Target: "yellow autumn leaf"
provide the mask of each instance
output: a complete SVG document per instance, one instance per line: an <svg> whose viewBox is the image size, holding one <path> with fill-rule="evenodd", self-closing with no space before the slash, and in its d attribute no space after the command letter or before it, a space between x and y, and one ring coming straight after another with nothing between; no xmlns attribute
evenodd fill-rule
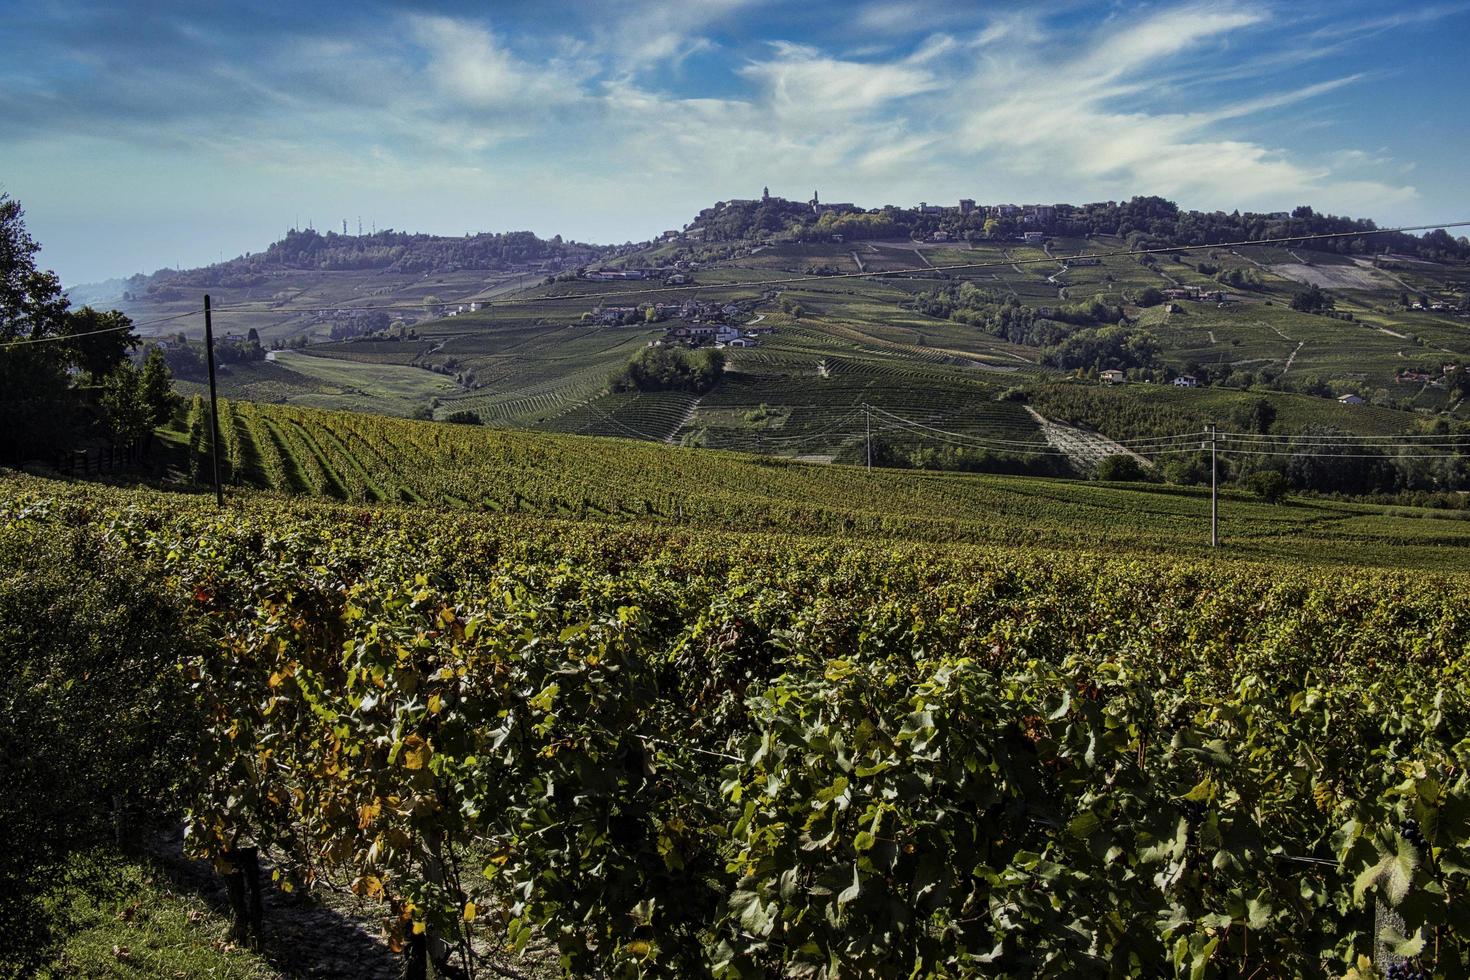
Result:
<svg viewBox="0 0 1470 980"><path fill-rule="evenodd" d="M360 877L352 882L351 889L354 893L362 897L377 898L384 894L384 887L381 879L373 875Z"/></svg>
<svg viewBox="0 0 1470 980"><path fill-rule="evenodd" d="M466 903L463 914L464 921L470 922L475 920L477 913L476 904L472 901Z"/></svg>
<svg viewBox="0 0 1470 980"><path fill-rule="evenodd" d="M438 714L442 709L443 704L442 697L438 694L434 694L429 697L428 702L428 709L431 714Z"/></svg>
<svg viewBox="0 0 1470 980"><path fill-rule="evenodd" d="M411 735L405 740L402 756L404 766L408 769L413 770L423 769L427 766L432 754L432 750L426 741L418 735Z"/></svg>

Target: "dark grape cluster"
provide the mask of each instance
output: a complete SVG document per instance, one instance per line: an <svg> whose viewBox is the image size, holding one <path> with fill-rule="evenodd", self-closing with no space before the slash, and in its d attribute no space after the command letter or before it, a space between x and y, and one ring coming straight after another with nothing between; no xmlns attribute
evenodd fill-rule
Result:
<svg viewBox="0 0 1470 980"><path fill-rule="evenodd" d="M1386 973L1387 980L1428 980L1430 974L1421 967L1410 961L1404 960L1388 966Z"/></svg>
<svg viewBox="0 0 1470 980"><path fill-rule="evenodd" d="M1413 819L1407 819L1400 825L1400 834L1407 841L1417 847L1424 847L1427 843L1417 821Z"/></svg>

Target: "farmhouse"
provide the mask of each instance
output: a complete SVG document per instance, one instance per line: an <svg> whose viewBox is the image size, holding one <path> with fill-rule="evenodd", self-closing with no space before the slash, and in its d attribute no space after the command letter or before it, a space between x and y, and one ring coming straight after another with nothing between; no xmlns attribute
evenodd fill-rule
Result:
<svg viewBox="0 0 1470 980"><path fill-rule="evenodd" d="M1337 399L1340 404L1349 405L1360 405L1365 404L1365 400L1360 395L1349 393L1341 396Z"/></svg>
<svg viewBox="0 0 1470 980"><path fill-rule="evenodd" d="M1029 244L1042 244L1047 239L1045 233L1037 231L1028 231L1023 234L1023 240Z"/></svg>
<svg viewBox="0 0 1470 980"><path fill-rule="evenodd" d="M1115 369L1109 369L1100 372L1100 377L1103 382L1109 384L1118 384L1125 383L1126 378L1123 371Z"/></svg>
<svg viewBox="0 0 1470 980"><path fill-rule="evenodd" d="M1190 375L1182 375L1175 378L1172 383L1174 386L1184 388L1195 388L1199 387L1198 379Z"/></svg>
<svg viewBox="0 0 1470 980"><path fill-rule="evenodd" d="M628 306L626 307L601 307L593 311L593 318L596 323L607 325L620 325L626 317L636 315L638 311L637 307Z"/></svg>
<svg viewBox="0 0 1470 980"><path fill-rule="evenodd" d="M738 337L727 342L726 346L732 348L752 348L758 346L759 342L756 338L750 337Z"/></svg>

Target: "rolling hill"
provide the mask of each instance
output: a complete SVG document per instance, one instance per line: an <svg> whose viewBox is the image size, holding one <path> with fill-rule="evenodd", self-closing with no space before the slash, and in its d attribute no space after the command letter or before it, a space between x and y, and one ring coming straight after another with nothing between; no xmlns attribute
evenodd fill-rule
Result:
<svg viewBox="0 0 1470 980"><path fill-rule="evenodd" d="M1466 419L1463 376L1445 368L1470 362L1469 247L1440 233L1426 238L1373 232L1371 223L1305 213L1290 217L1194 215L1153 199L1059 211L1040 209L1045 229L1019 241L1026 214L995 223L955 209L813 208L775 200L722 203L701 213L678 235L637 248L604 249L520 236L291 236L261 253L196 272L155 276L122 307L140 322L188 312L205 290L215 299L217 331L238 336L254 328L263 346L310 344L273 360L229 364L222 385L230 397L434 417L469 411L494 424L856 461L866 432L865 403L994 449L1039 438L1039 411L1116 439L1139 435L1136 401L1153 417L1199 425L1257 399L1272 403L1278 433L1317 424L1355 433L1404 433L1431 414ZM638 351L691 321L687 306L702 303L691 319L762 331L748 349L728 349L724 381L703 397L681 392L613 393L606 379ZM1338 234L1292 247L1229 245L1231 235ZM1103 394L1097 372L1123 369L1130 383ZM607 308L635 310L634 325L602 323ZM198 335L197 316L150 328ZM1162 385L1181 374L1200 379L1200 391ZM1078 386L1094 387L1087 412L1076 411ZM1370 404L1338 405L1336 397L1351 394ZM1319 291L1324 305L1302 309ZM657 323L642 313L657 304Z"/></svg>

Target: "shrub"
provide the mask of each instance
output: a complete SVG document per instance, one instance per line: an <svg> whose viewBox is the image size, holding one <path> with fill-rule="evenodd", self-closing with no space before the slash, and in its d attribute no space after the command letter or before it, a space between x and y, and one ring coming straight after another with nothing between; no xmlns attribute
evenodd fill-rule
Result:
<svg viewBox="0 0 1470 980"><path fill-rule="evenodd" d="M189 659L189 640L179 626L179 605L135 563L118 561L97 535L52 525L41 529L23 525L0 528L0 646L0 840L0 976L27 973L50 957L59 927L52 914L70 856L116 833L124 813L133 808L166 809L186 738L196 738L200 726L186 708L185 677L179 667Z"/></svg>
<svg viewBox="0 0 1470 980"><path fill-rule="evenodd" d="M1148 473L1143 464L1133 455L1119 453L1105 457L1098 466L1096 476L1098 480L1118 482L1136 482L1148 479Z"/></svg>
<svg viewBox="0 0 1470 980"><path fill-rule="evenodd" d="M719 380L724 368L724 356L720 351L711 349L688 351L665 345L656 345L642 349L623 369L612 376L610 386L615 391L630 391L683 390L701 394L711 390Z"/></svg>
<svg viewBox="0 0 1470 980"><path fill-rule="evenodd" d="M1249 489L1263 500L1269 503L1279 503L1285 499L1289 490L1289 483L1283 474L1274 470L1264 470L1252 474L1248 477L1246 482Z"/></svg>

